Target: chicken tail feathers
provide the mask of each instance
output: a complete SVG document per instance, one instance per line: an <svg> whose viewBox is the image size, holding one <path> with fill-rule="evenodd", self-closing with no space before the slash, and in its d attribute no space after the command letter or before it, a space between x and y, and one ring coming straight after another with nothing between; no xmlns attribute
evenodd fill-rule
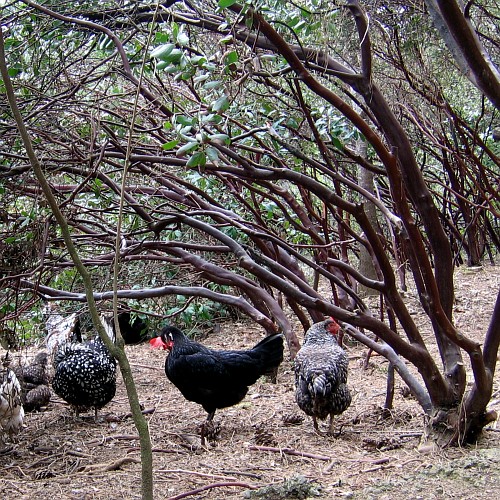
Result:
<svg viewBox="0 0 500 500"><path fill-rule="evenodd" d="M325 396L329 391L328 382L327 378L325 374L321 374L321 375L315 377L312 384L312 391L315 396L322 395L320 396Z"/></svg>
<svg viewBox="0 0 500 500"><path fill-rule="evenodd" d="M283 353L284 349L283 336L280 334L276 334L266 337L253 347L252 351L259 355L262 365L263 375L272 375L283 360Z"/></svg>

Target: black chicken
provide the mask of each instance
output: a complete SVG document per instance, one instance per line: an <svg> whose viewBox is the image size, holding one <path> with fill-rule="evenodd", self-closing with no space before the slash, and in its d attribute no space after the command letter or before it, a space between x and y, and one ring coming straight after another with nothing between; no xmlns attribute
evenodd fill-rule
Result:
<svg viewBox="0 0 500 500"><path fill-rule="evenodd" d="M229 351L223 350L213 350L187 338L179 329L168 325L162 331L160 336L149 341L153 347L168 349L170 353L165 361L165 371L168 378L180 391L186 399L200 404L208 414L207 418L201 429L202 446L205 441L205 431L210 425L217 409L233 406L241 401L247 393L249 386L253 384L263 375L271 374L281 363L283 359L283 337L279 333L267 337L262 340L250 350Z"/></svg>
<svg viewBox="0 0 500 500"><path fill-rule="evenodd" d="M59 346L54 358L54 366L55 372L52 384L54 392L76 409L77 416L80 411L87 411L94 407L96 421L97 419L97 411L111 401L116 391L116 362L99 336L85 343L66 341ZM105 320L103 324L109 336L114 340L113 328Z"/></svg>
<svg viewBox="0 0 500 500"><path fill-rule="evenodd" d="M122 312L118 314L118 319L120 331L125 344L136 344L145 341L148 337L148 324L138 316L132 316L130 312Z"/></svg>
<svg viewBox="0 0 500 500"><path fill-rule="evenodd" d="M296 400L298 405L307 415L312 416L315 430L319 432L317 419L324 420L329 414L330 418L328 434L333 434L333 421L334 415L339 415L348 408L351 402L351 395L347 386L348 360L346 353L338 344L337 337L340 328L335 319L331 318L321 322L314 324L306 333L303 345L294 359L295 366Z"/></svg>

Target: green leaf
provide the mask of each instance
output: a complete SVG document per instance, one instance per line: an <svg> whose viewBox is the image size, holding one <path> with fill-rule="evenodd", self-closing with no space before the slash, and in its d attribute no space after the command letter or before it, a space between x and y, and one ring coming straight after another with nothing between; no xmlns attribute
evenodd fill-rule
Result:
<svg viewBox="0 0 500 500"><path fill-rule="evenodd" d="M218 7L222 9L229 7L236 3L237 0L219 0L218 3Z"/></svg>
<svg viewBox="0 0 500 500"><path fill-rule="evenodd" d="M162 44L168 42L170 39L170 35L166 33L158 32L156 32L155 37L155 41L156 43L160 43Z"/></svg>
<svg viewBox="0 0 500 500"><path fill-rule="evenodd" d="M331 136L331 139L333 144L337 149L342 150L344 149L344 146L342 142L336 137L335 136Z"/></svg>
<svg viewBox="0 0 500 500"><path fill-rule="evenodd" d="M189 43L189 36L182 32L181 31L177 37L177 43L182 46L187 46Z"/></svg>
<svg viewBox="0 0 500 500"><path fill-rule="evenodd" d="M223 121L223 117L221 115L217 115L217 114L213 116L213 117L210 121L214 123L219 124Z"/></svg>
<svg viewBox="0 0 500 500"><path fill-rule="evenodd" d="M208 74L201 74L193 78L193 82L195 83L199 83L208 79L211 76Z"/></svg>
<svg viewBox="0 0 500 500"><path fill-rule="evenodd" d="M151 57L162 60L168 62L168 59L167 59L175 48L175 44L169 43L167 44L161 45L155 48L151 53Z"/></svg>
<svg viewBox="0 0 500 500"><path fill-rule="evenodd" d="M206 62L208 63L204 64L204 68L208 70L209 71L215 71L217 70L217 66L214 63L210 62Z"/></svg>
<svg viewBox="0 0 500 500"><path fill-rule="evenodd" d="M167 55L162 56L162 60L172 63L179 63L183 55L183 51L179 49L174 49Z"/></svg>
<svg viewBox="0 0 500 500"><path fill-rule="evenodd" d="M17 76L22 71L20 68L10 67L8 70L8 75L13 78Z"/></svg>
<svg viewBox="0 0 500 500"><path fill-rule="evenodd" d="M179 142L179 140L173 140L162 145L162 149L166 151L174 149L178 144Z"/></svg>
<svg viewBox="0 0 500 500"><path fill-rule="evenodd" d="M212 82L208 82L203 85L203 88L207 90L220 88L222 84L222 82L220 81L210 81Z"/></svg>
<svg viewBox="0 0 500 500"><path fill-rule="evenodd" d="M191 167L200 166L204 166L206 163L206 156L205 152L195 152L197 153L193 154L186 164L186 166Z"/></svg>
<svg viewBox="0 0 500 500"><path fill-rule="evenodd" d="M20 41L15 38L10 37L5 39L4 44L5 48L15 47L20 45L21 43Z"/></svg>
<svg viewBox="0 0 500 500"><path fill-rule="evenodd" d="M231 141L228 135L224 134L213 134L209 136L209 138L210 140L223 142L227 145L229 145Z"/></svg>
<svg viewBox="0 0 500 500"><path fill-rule="evenodd" d="M179 80L179 79L183 80L187 80L191 79L195 71L195 69L193 68L189 68L189 69L181 73L174 78L174 80Z"/></svg>
<svg viewBox="0 0 500 500"><path fill-rule="evenodd" d="M186 115L177 115L175 119L176 123L177 123L184 126L192 126L194 122L194 118L185 116Z"/></svg>
<svg viewBox="0 0 500 500"><path fill-rule="evenodd" d="M238 55L236 51L232 51L228 53L225 58L226 62L227 65L236 63L239 59Z"/></svg>
<svg viewBox="0 0 500 500"><path fill-rule="evenodd" d="M178 23L174 22L171 25L172 32L174 40L175 39L177 39L179 32L179 27Z"/></svg>
<svg viewBox="0 0 500 500"><path fill-rule="evenodd" d="M176 151L176 156L182 156L186 153L198 147L199 143L196 141L190 141Z"/></svg>
<svg viewBox="0 0 500 500"><path fill-rule="evenodd" d="M171 63L169 63L165 61L161 61L155 65L157 70L162 70L166 68ZM177 69L176 66L175 68Z"/></svg>
<svg viewBox="0 0 500 500"><path fill-rule="evenodd" d="M179 71L179 67L176 65L170 64L166 67L165 67L163 71L166 73L171 74L175 73Z"/></svg>
<svg viewBox="0 0 500 500"><path fill-rule="evenodd" d="M213 113L210 113L210 114L202 116L201 121L203 124L213 122L215 117L216 117L220 116Z"/></svg>
<svg viewBox="0 0 500 500"><path fill-rule="evenodd" d="M202 56L194 56L190 58L191 65L192 64L196 66L196 65L200 67L204 67L203 66L207 61L206 57Z"/></svg>
<svg viewBox="0 0 500 500"><path fill-rule="evenodd" d="M216 112L223 112L227 110L229 108L230 104L225 94L212 104L212 110Z"/></svg>
<svg viewBox="0 0 500 500"><path fill-rule="evenodd" d="M213 162L217 161L219 159L219 155L218 150L212 147L208 147L206 150L206 155L209 160Z"/></svg>

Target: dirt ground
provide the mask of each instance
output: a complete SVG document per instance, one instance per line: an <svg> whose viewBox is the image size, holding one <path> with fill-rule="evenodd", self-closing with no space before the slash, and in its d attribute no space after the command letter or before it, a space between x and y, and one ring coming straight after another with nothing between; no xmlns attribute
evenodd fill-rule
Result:
<svg viewBox="0 0 500 500"><path fill-rule="evenodd" d="M393 412L385 416L381 410L385 397L387 362L381 357L373 357L368 368L362 367L367 348L349 341L346 346L350 359L349 384L354 395L352 405L337 421L339 437L322 437L314 433L311 419L303 416L295 405L292 365L288 359L282 364L276 386L262 379L252 387L243 402L234 407L218 411L215 420L220 426L219 438L206 450L200 449L197 428L206 415L201 407L185 400L167 380L163 369L165 352L151 350L147 344L127 347L141 401L147 414L154 451L155 499L182 498L197 490L187 498L208 499L255 498L275 499L314 498L389 499L397 497L435 499L470 499L499 498L500 464L500 427L497 422L490 424L477 444L467 448L436 451L429 447L418 450L425 417L413 399L404 396L404 383L398 378ZM103 420L95 424L92 413L76 420L62 400L54 396L46 412L27 414L24 429L12 450L0 456L0 492L3 498L126 499L140 498L140 455L137 434L130 417L127 397L120 377L116 398L99 413ZM462 332L479 340L484 336L500 283L500 267L488 267L479 271L458 270L455 317ZM212 348L249 348L261 338L259 327L242 324L223 324L220 332L203 341ZM409 293L407 298L418 323L430 334L416 300ZM497 374L490 407L500 412L499 378ZM30 358L40 349L31 347L27 353Z"/></svg>

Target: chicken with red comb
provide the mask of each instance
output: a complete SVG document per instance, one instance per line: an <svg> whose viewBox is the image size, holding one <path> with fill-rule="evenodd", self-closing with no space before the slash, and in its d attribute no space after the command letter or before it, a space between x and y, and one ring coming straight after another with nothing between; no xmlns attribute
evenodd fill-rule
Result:
<svg viewBox="0 0 500 500"><path fill-rule="evenodd" d="M351 404L351 395L347 385L348 363L348 357L337 340L340 327L333 317L312 325L306 333L303 345L297 354L294 362L296 393L296 401L299 407L308 415L312 417L315 430L319 433L318 420L322 420L329 416L330 420L328 434L333 434L334 422L334 416L343 413Z"/></svg>
<svg viewBox="0 0 500 500"><path fill-rule="evenodd" d="M283 338L281 334L268 335L252 348L247 350L214 350L207 347L186 337L183 332L172 326L167 326L162 331L160 336L150 340L150 344L154 347L166 349L170 351L165 363L165 371L168 378L179 390L186 399L200 404L208 414L207 419L202 428L201 434L202 446L205 442L206 430L210 425L217 409L233 406L240 402L246 395L250 385L254 384L262 375L272 374L283 361Z"/></svg>

